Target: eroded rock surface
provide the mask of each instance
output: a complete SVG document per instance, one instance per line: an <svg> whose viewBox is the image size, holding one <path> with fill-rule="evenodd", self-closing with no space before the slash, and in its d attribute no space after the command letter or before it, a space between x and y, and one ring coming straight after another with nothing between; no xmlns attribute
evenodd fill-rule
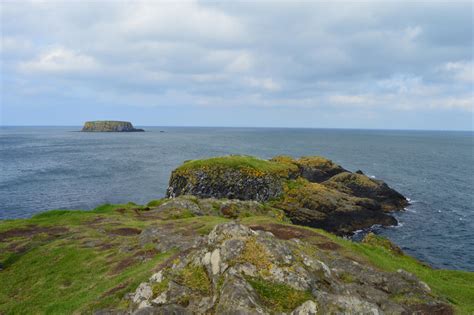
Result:
<svg viewBox="0 0 474 315"><path fill-rule="evenodd" d="M321 250L310 241L304 238L296 239L278 238L271 232L253 229L235 222L219 224L204 238L183 254L170 265L166 266L151 276L148 281L140 284L134 293L129 296L131 307L128 312L135 314L316 314L452 314L452 308L443 302L433 297L428 286L406 271L390 272L383 272L368 265L357 262L337 251Z"/></svg>

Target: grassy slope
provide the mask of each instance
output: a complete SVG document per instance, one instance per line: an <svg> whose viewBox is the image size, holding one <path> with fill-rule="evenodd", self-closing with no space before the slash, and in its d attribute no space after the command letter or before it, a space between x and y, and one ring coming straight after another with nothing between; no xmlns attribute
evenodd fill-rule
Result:
<svg viewBox="0 0 474 315"><path fill-rule="evenodd" d="M228 220L220 217L193 217L166 221L145 219L139 215L141 207L131 204L126 205L106 205L91 211L53 211L25 220L0 221L0 233L14 229L20 230L33 227L67 227L67 231L52 235L45 232L0 240L0 260L4 266L4 270L0 271L0 313L38 313L61 314L74 312L89 313L92 309L104 308L121 304L123 295L134 290L140 282L149 277L157 266L173 254L173 250L165 253L155 253L143 261L134 259L143 249L138 243L138 235L114 235L110 232L120 228L143 229L150 225L171 224L177 228L186 228L200 234L206 234L217 224ZM306 228L318 233L342 246L344 254L372 264L384 270L393 271L402 268L417 275L433 289L434 293L442 296L455 305L460 314L468 314L474 312L474 303L472 299L474 295L474 273L455 271L430 269L408 256L398 256L384 248L365 244L353 243L320 230ZM279 222L275 219L264 217L249 217L241 219L244 224L265 224Z"/></svg>

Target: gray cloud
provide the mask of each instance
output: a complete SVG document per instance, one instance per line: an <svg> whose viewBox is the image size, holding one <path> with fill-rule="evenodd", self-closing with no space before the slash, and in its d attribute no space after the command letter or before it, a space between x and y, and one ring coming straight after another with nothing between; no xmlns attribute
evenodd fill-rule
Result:
<svg viewBox="0 0 474 315"><path fill-rule="evenodd" d="M381 113L390 110L451 110L472 113L473 107L473 29L472 2L302 2L153 2L54 2L24 1L18 2L2 2L2 48L4 97L10 106L37 97L64 97L55 87L74 86L69 93L77 93L77 97L91 102L137 106L172 106L292 108L315 108L336 113L344 108Z"/></svg>

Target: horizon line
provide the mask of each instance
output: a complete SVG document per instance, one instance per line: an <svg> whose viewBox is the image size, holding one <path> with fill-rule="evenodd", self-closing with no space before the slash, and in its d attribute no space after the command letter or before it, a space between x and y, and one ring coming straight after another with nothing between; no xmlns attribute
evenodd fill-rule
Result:
<svg viewBox="0 0 474 315"><path fill-rule="evenodd" d="M191 125L144 125L134 124L134 126L141 127L153 127L176 128L236 128L234 129L241 128L268 129L303 129L326 130L362 130L385 131L441 131L464 132L474 132L474 128L472 129L424 129L402 128L371 128L349 127L348 128L342 127L300 127L278 126L213 126ZM82 125L0 125L0 128L9 127L82 127Z"/></svg>

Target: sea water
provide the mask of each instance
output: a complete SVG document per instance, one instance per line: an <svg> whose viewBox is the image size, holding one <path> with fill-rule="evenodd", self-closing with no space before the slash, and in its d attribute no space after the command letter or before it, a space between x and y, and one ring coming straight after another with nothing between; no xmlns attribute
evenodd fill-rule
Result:
<svg viewBox="0 0 474 315"><path fill-rule="evenodd" d="M80 133L78 127L0 127L0 219L25 218L42 211L53 209L90 209L104 203L125 203L131 201L141 204L164 196L171 171L185 160L230 154L247 154L267 158L282 154L294 156L321 155L331 159L352 171L361 170L368 175L383 180L410 199L412 204L405 211L395 214L399 223L398 227L376 228L377 232L388 237L410 254L436 267L474 271L474 157L473 132L303 129L243 128L146 127L146 133Z"/></svg>

